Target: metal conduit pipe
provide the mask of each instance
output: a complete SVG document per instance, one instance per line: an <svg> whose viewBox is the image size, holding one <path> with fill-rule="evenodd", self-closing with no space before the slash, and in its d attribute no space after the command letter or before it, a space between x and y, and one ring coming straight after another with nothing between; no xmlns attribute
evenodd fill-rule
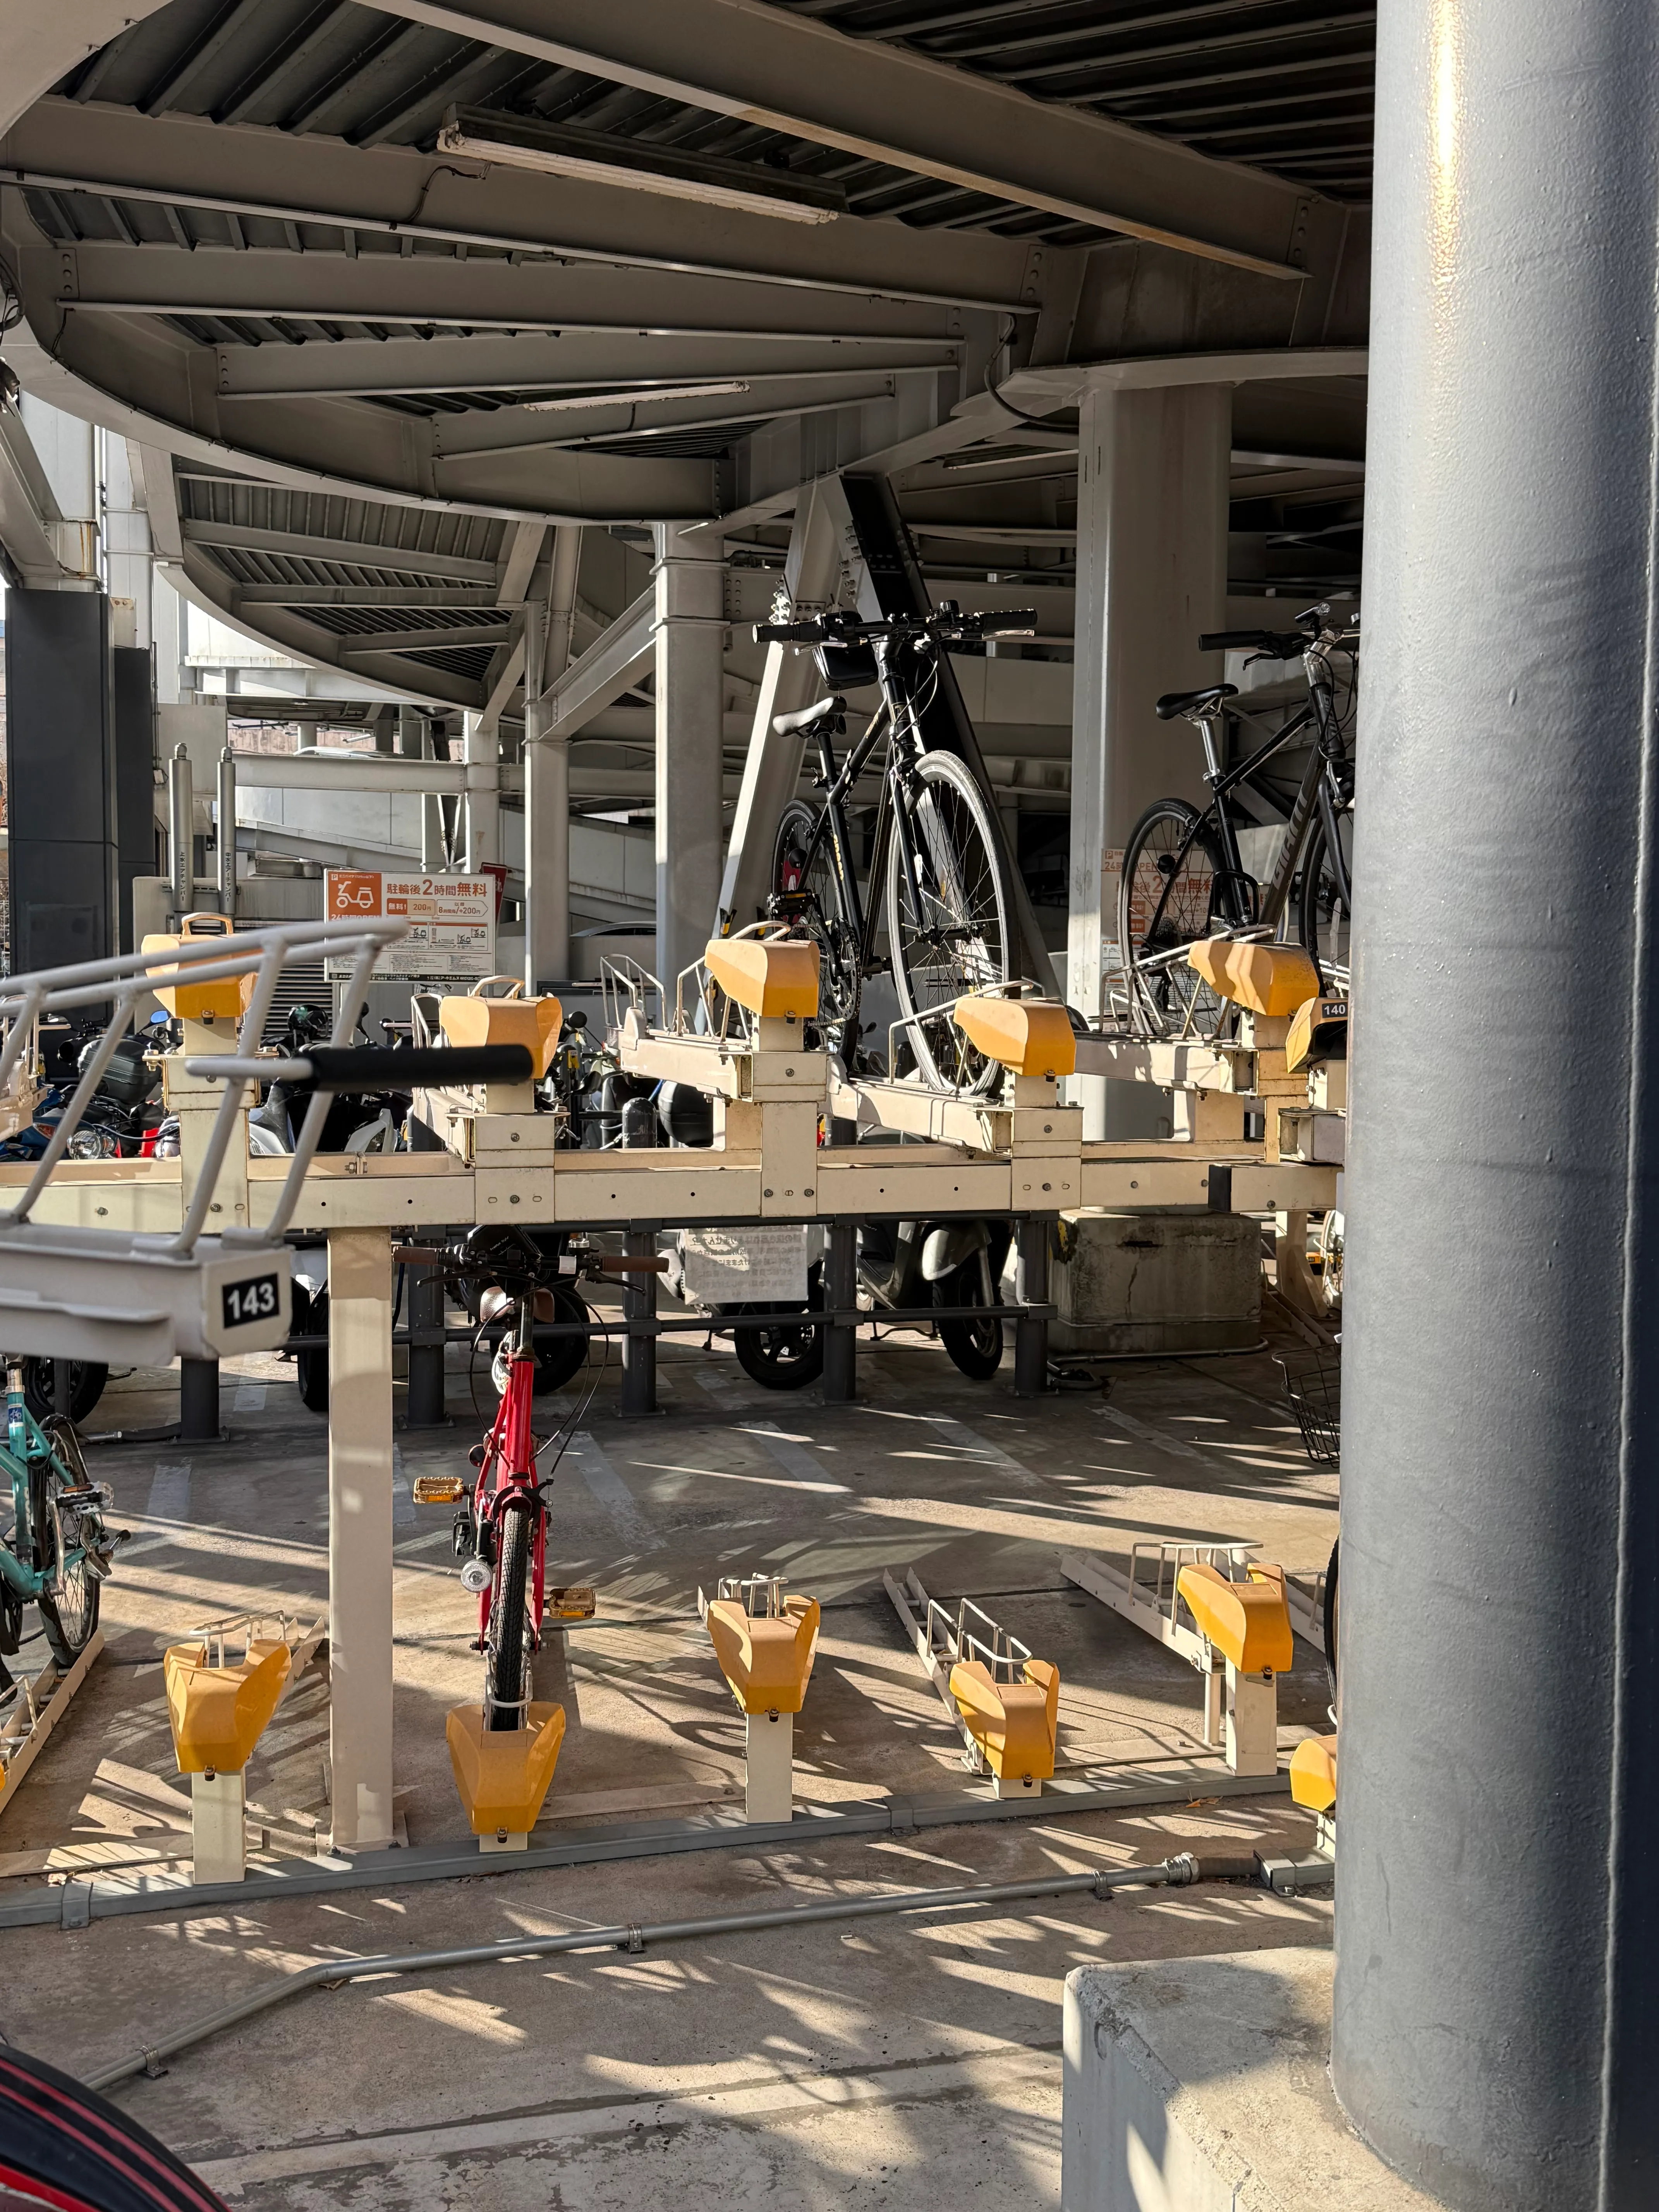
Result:
<svg viewBox="0 0 1659 2212"><path fill-rule="evenodd" d="M597 1950L641 1951L651 1943L781 1929L842 1921L1089 1893L1101 1899L1127 1886L1185 1887L1202 1880L1257 1879L1261 1869L1255 1855L1199 1855L1182 1851L1159 1863L1012 1882L906 1891L898 1894L644 1925L635 1923L439 1950L322 1960L166 2037L86 2079L88 2087L100 2092L155 2067L157 2063L310 1989L375 1978Z"/></svg>

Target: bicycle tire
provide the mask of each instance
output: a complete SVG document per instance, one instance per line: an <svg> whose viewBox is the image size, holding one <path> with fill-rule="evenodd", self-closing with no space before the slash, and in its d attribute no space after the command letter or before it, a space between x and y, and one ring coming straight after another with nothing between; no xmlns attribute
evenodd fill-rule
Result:
<svg viewBox="0 0 1659 2212"><path fill-rule="evenodd" d="M1298 925L1301 942L1314 961L1323 980L1328 963L1346 969L1350 963L1351 911L1342 896L1335 872L1329 865L1323 821L1316 818L1303 858L1300 881ZM1346 810L1340 819L1339 831L1346 824L1349 880L1352 884L1352 810Z"/></svg>
<svg viewBox="0 0 1659 2212"><path fill-rule="evenodd" d="M225 2212L224 2201L140 2123L82 2083L25 2051L9 2045L0 2051L0 2194L7 2203L50 2203L66 2212Z"/></svg>
<svg viewBox="0 0 1659 2212"><path fill-rule="evenodd" d="M793 1310L793 1301L738 1304L721 1309L721 1318L733 1318L733 1348L738 1362L750 1379L770 1389L792 1390L805 1387L822 1376L824 1359L824 1335L821 1326L743 1327L737 1318L747 1310ZM822 1267L816 1264L809 1273L808 1298L802 1315L823 1308Z"/></svg>
<svg viewBox="0 0 1659 2212"><path fill-rule="evenodd" d="M106 1364L88 1361L70 1361L69 1418L75 1422L83 1421L95 1407L107 1382L109 1370ZM38 1424L43 1424L56 1412L54 1361L49 1358L32 1358L24 1362L24 1390L27 1407Z"/></svg>
<svg viewBox="0 0 1659 2212"><path fill-rule="evenodd" d="M36 1516L35 1547L37 1567L58 1577L57 1587L44 1589L36 1601L49 1650L60 1668L70 1667L89 1642L99 1623L101 1589L99 1579L88 1572L83 1557L64 1568L59 1538L69 1537L64 1549L72 1548L81 1516L55 1509L58 1492L82 1487L88 1480L73 1425L54 1419L44 1428L52 1455L39 1474L31 1470L32 1506Z"/></svg>
<svg viewBox="0 0 1659 2212"><path fill-rule="evenodd" d="M1340 1536L1333 1544L1328 1565L1323 1592L1322 1627L1327 1672L1333 1710L1338 1705L1338 1644L1340 1618L1339 1563Z"/></svg>
<svg viewBox="0 0 1659 2212"><path fill-rule="evenodd" d="M490 1732L510 1732L526 1725L529 1663L526 1598L530 1543L530 1512L527 1507L507 1507L501 1517L501 1532L490 1625L486 1707L487 1729Z"/></svg>
<svg viewBox="0 0 1659 2212"><path fill-rule="evenodd" d="M951 1273L932 1285L932 1302L939 1315L936 1324L942 1344L952 1363L968 1379L982 1382L993 1380L1000 1370L1005 1349L1005 1333L1001 1316L964 1319L964 1311L984 1304L978 1254Z"/></svg>
<svg viewBox="0 0 1659 2212"><path fill-rule="evenodd" d="M808 897L800 920L818 948L820 961L818 1028L828 1034L830 1043L846 1049L856 1042L842 1035L849 1020L855 1019L859 996L859 948L842 902L840 884L826 834L808 861L805 857L820 820L820 811L806 801L795 799L784 810L775 842L770 888L779 901Z"/></svg>
<svg viewBox="0 0 1659 2212"><path fill-rule="evenodd" d="M1000 1079L1001 1066L978 1054L949 1018L949 1008L962 996L1006 985L1014 978L1011 936L1013 896L987 801L967 764L951 753L924 752L906 774L921 789L913 811L924 913L912 915L902 842L896 824L889 843L885 885L885 916L893 980L902 1013L914 1024L903 1033L925 1079L942 1086L982 1093ZM946 936L957 941L949 952L940 940ZM933 1013L938 1019L917 1024L915 1018ZM935 957L925 957L931 940Z"/></svg>
<svg viewBox="0 0 1659 2212"><path fill-rule="evenodd" d="M1197 809L1183 799L1169 798L1154 802L1134 825L1126 843L1119 891L1118 933L1120 957L1129 992L1131 1020L1135 1028L1159 1036L1212 1036L1227 1014L1227 1006L1179 956L1184 948L1212 934L1217 920L1217 899L1224 879L1224 864L1217 839ZM1176 899L1161 896L1164 884L1174 889L1176 867L1185 878Z"/></svg>

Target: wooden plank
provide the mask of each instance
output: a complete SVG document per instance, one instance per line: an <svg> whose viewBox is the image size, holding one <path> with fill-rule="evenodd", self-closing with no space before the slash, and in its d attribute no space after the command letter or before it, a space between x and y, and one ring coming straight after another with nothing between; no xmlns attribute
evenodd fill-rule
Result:
<svg viewBox="0 0 1659 2212"><path fill-rule="evenodd" d="M47 1700L18 1747L8 1758L0 1785L0 1814L4 1812L38 1755L64 1713L105 1644L102 1627L97 1628L68 1672L52 1684ZM56 1675L55 1667L49 1666L37 1680L49 1672ZM21 1686L18 1695L20 1705L24 1702Z"/></svg>

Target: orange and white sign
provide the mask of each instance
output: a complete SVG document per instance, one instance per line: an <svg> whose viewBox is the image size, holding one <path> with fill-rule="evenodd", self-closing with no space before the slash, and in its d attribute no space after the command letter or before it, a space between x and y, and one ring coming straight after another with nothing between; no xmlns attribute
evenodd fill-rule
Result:
<svg viewBox="0 0 1659 2212"><path fill-rule="evenodd" d="M325 874L325 916L330 920L397 919L408 922L408 935L382 951L374 972L376 980L447 980L495 973L497 886L490 875L392 874L368 871L331 868ZM330 979L349 976L350 963L330 962Z"/></svg>

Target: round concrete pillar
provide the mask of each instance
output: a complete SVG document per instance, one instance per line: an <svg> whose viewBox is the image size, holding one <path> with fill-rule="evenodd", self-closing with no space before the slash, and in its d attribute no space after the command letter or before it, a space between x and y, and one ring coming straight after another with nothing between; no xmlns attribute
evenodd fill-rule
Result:
<svg viewBox="0 0 1659 2212"><path fill-rule="evenodd" d="M1348 1180L1342 1530L1342 1752L1333 2079L1353 2123L1385 2158L1459 2212L1635 2212L1659 2194L1658 1893L1648 1860L1659 1800L1659 1240L1648 1242L1659 1161L1656 1041L1656 210L1659 208L1659 14L1648 0L1390 0L1382 9L1353 988L1356 1027Z"/></svg>

